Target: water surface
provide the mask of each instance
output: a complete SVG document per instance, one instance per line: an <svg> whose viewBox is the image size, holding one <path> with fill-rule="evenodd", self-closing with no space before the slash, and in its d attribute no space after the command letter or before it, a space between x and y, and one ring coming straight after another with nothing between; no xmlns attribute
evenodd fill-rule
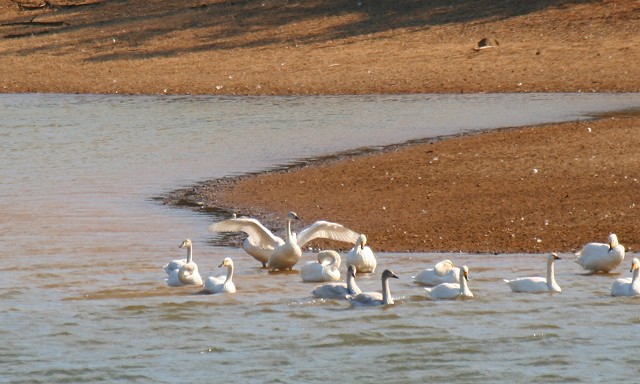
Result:
<svg viewBox="0 0 640 384"><path fill-rule="evenodd" d="M206 228L214 218L159 205L153 198L174 189L206 179L262 170L283 163L360 147L376 147L410 140L493 128L590 118L591 114L640 107L640 94L521 94L515 95L434 95L326 97L203 97L52 95L0 95L0 241L3 270L0 282L0 382L179 382L192 381L271 382L324 382L332 379L365 382L447 381L454 382L548 382L619 381L633 378L638 360L631 351L639 318L631 311L637 300L609 298L608 285L615 276L581 276L569 254L558 268L562 295L513 295L499 279L544 272L540 255L379 254L379 266L393 268L402 279L393 282L393 292L400 298L396 307L350 310L344 302L314 300L308 295L314 284L303 284L296 274L271 275L241 251L215 246ZM166 288L161 265L184 254L176 247L188 236L195 242L195 257L204 275L223 272L216 267L226 255L235 258L238 294L223 296L196 295L193 288ZM410 277L444 257L469 265L476 299L444 303L427 301L421 287L413 285ZM379 276L361 276L362 288L379 289ZM314 259L309 251L302 262Z"/></svg>

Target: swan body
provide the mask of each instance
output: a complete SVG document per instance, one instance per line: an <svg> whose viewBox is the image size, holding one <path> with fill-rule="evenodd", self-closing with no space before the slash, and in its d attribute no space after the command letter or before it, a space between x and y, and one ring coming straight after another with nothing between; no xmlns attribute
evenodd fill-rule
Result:
<svg viewBox="0 0 640 384"><path fill-rule="evenodd" d="M347 255L347 265L354 265L357 271L364 273L374 273L377 263L376 259L370 247L366 246L367 239L364 234L360 234L354 246Z"/></svg>
<svg viewBox="0 0 640 384"><path fill-rule="evenodd" d="M460 268L455 267L451 261L447 259L440 262L435 265L434 268L426 269L421 272L417 275L413 277L414 281L418 283L430 286L436 286L443 283L460 283Z"/></svg>
<svg viewBox="0 0 640 384"><path fill-rule="evenodd" d="M634 257L630 271L633 273L632 278L617 279L611 284L610 291L612 296L640 296L640 281L638 280L638 276L640 272L640 260Z"/></svg>
<svg viewBox="0 0 640 384"><path fill-rule="evenodd" d="M547 271L546 278L540 277L528 277L518 278L511 280L504 280L514 292L540 293L545 292L554 292L558 293L561 292L561 288L556 282L554 274L554 264L555 260L561 260L555 253L553 253L547 256Z"/></svg>
<svg viewBox="0 0 640 384"><path fill-rule="evenodd" d="M312 292L314 297L329 299L345 299L347 295L356 295L362 292L355 281L356 268L352 265L350 265L347 270L346 283L330 283L317 286Z"/></svg>
<svg viewBox="0 0 640 384"><path fill-rule="evenodd" d="M168 273L168 277L166 280L168 286L176 287L186 285L194 285L199 286L203 284L202 279L198 271L198 266L193 260L193 248L191 239L187 239L178 247L187 249L187 258L174 260L163 267L163 269Z"/></svg>
<svg viewBox="0 0 640 384"><path fill-rule="evenodd" d="M318 253L317 257L318 261L316 262L309 262L301 267L300 271L301 277L303 282L325 282L338 281L342 278L339 269L341 262L341 257L336 251L330 250L326 250Z"/></svg>
<svg viewBox="0 0 640 384"><path fill-rule="evenodd" d="M378 292L365 292L354 295L347 295L346 297L352 307L369 306L391 305L395 303L391 295L388 278L398 278L392 271L387 269L382 273L382 293Z"/></svg>
<svg viewBox="0 0 640 384"><path fill-rule="evenodd" d="M236 288L233 282L234 265L231 258L227 257L223 261L218 267L227 267L227 273L226 277L208 277L204 284L204 291L214 294L219 293L236 293Z"/></svg>
<svg viewBox="0 0 640 384"><path fill-rule="evenodd" d="M625 254L625 247L618 242L617 234L609 234L608 243L587 243L580 251L576 253L577 257L575 261L577 263L584 269L593 272L591 273L603 272L607 273L617 267L624 260Z"/></svg>
<svg viewBox="0 0 640 384"><path fill-rule="evenodd" d="M291 221L300 219L295 212L289 212L285 224L285 239L278 237L256 220L249 218L233 218L209 225L209 230L213 232L235 232L239 231L247 233L253 239L252 244L256 247L266 249L273 248L267 259L267 267L273 270L284 270L291 269L299 260L302 254L301 247L310 241L317 238L323 238L354 243L358 237L357 233L339 224L325 221L318 221L297 234L291 231Z"/></svg>
<svg viewBox="0 0 640 384"><path fill-rule="evenodd" d="M460 283L443 283L431 288L424 288L432 299L455 299L459 297L465 297L470 298L474 296L468 286L468 275L469 271L467 266L464 266L459 269L459 279Z"/></svg>

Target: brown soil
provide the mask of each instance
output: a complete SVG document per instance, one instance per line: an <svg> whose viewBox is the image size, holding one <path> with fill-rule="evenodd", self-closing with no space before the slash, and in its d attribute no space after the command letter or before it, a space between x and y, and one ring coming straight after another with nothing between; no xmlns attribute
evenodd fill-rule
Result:
<svg viewBox="0 0 640 384"><path fill-rule="evenodd" d="M380 93L579 91L640 91L640 2L634 1L549 0L545 1L495 0L458 1L380 0L293 1L287 0L237 1L203 0L0 0L0 92L243 94L357 94ZM484 38L500 42L498 47L475 51L478 42ZM35 10L24 10L25 5L43 5Z"/></svg>
<svg viewBox="0 0 640 384"><path fill-rule="evenodd" d="M640 92L640 1L547 0L542 2L510 1L391 1L374 0L300 1L130 0L0 0L0 92L128 93L135 94L337 94L465 92ZM185 199L237 210L269 220L293 208L308 222L321 218L338 221L367 234L371 245L379 250L414 251L454 250L508 252L569 251L590 240L604 240L609 232L617 232L622 243L633 249L640 241L638 214L640 169L640 117L617 117L597 121L498 131L399 148L290 172L216 182L174 195L172 203ZM491 48L475 49L483 37L493 44Z"/></svg>

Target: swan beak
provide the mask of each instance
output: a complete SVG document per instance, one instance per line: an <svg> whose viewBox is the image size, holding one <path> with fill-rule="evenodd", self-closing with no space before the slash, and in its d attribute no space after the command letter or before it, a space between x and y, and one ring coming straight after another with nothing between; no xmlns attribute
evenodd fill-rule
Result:
<svg viewBox="0 0 640 384"><path fill-rule="evenodd" d="M552 253L554 260L561 260L560 256L559 258L555 253L553 255Z"/></svg>
<svg viewBox="0 0 640 384"><path fill-rule="evenodd" d="M400 278L396 275L394 273L391 277L398 279Z"/></svg>
<svg viewBox="0 0 640 384"><path fill-rule="evenodd" d="M464 271L463 276L468 282L469 279L468 274L469 273L465 272Z"/></svg>

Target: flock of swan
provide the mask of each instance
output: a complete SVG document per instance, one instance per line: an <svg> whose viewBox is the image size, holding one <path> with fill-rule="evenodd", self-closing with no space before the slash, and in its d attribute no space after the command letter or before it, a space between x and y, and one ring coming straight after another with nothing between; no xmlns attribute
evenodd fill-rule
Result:
<svg viewBox="0 0 640 384"><path fill-rule="evenodd" d="M245 232L248 237L244 240L242 248L266 268L275 271L291 270L298 262L302 255L301 247L315 238L336 240L355 244L346 256L347 271L346 282L342 282L340 268L342 260L340 254L333 250L325 250L318 253L316 262L309 262L300 267L300 275L303 282L325 283L314 288L311 293L316 298L348 300L351 306L376 306L394 304L389 279L398 278L392 270L385 269L381 275L382 292L362 292L356 282L356 273L374 273L377 266L375 255L366 244L367 238L339 224L326 221L318 221L298 233L292 232L291 223L299 218L295 212L289 212L285 222L285 239L276 236L256 219L245 217L234 217L210 225L209 230L213 232ZM193 259L193 244L188 238L179 247L187 250L187 258L174 260L164 266L167 277L166 281L169 286L174 287L186 285L202 287L204 293L236 293L233 281L234 265L232 259L227 256L219 266L228 268L226 276L202 278ZM465 298L472 298L473 294L468 284L469 268L465 265L459 268L449 260L444 260L412 277L414 281L425 286L428 297L435 300ZM625 247L619 243L616 234L609 234L608 243L587 243L577 254L576 263L591 273L609 272L621 264L625 255ZM546 277L521 277L504 281L513 292L536 293L548 292L557 293L562 291L555 278L554 262L560 259L554 252L546 256ZM640 260L634 257L631 268L632 278L617 278L610 286L611 296L640 296Z"/></svg>

